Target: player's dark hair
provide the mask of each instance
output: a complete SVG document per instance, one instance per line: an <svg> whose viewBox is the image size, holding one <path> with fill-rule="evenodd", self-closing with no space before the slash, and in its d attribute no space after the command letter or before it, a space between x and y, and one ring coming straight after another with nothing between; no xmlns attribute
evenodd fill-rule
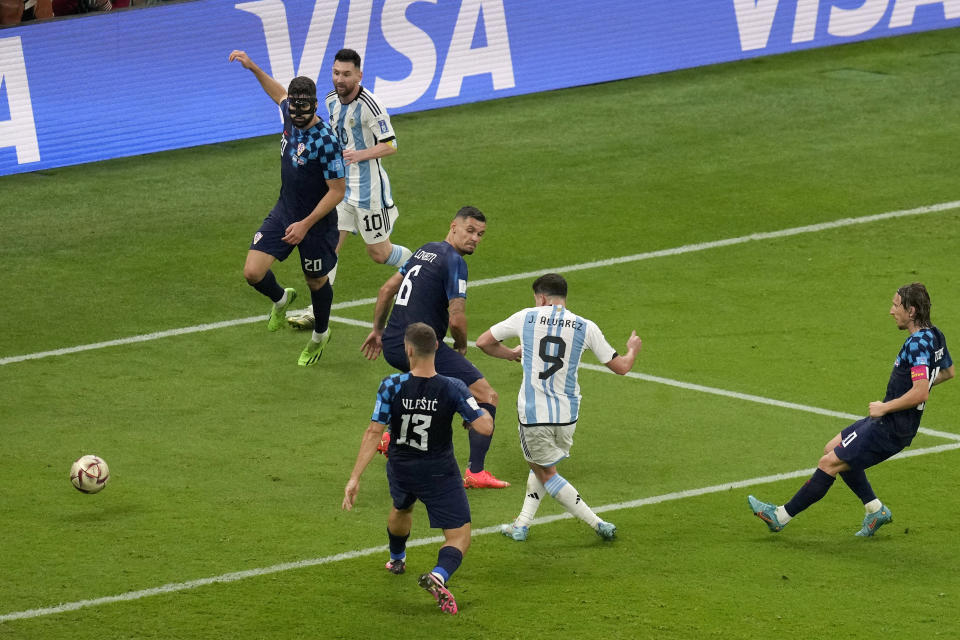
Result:
<svg viewBox="0 0 960 640"><path fill-rule="evenodd" d="M539 277L534 281L532 287L535 294L545 295L549 297L559 297L566 298L567 294L567 282L563 276L555 273L550 273Z"/></svg>
<svg viewBox="0 0 960 640"><path fill-rule="evenodd" d="M901 287L896 291L901 299L902 306L909 311L909 307L914 307L915 311L913 320L917 327L922 328L931 327L930 315L931 303L929 295L924 285L918 282L915 282Z"/></svg>
<svg viewBox="0 0 960 640"><path fill-rule="evenodd" d="M316 102L316 86L313 80L304 76L297 76L289 84L287 91L287 95L291 97L298 96L307 96Z"/></svg>
<svg viewBox="0 0 960 640"><path fill-rule="evenodd" d="M344 62L351 62L359 69L361 66L361 57L355 50L347 48L343 48L336 53L334 59L335 61Z"/></svg>
<svg viewBox="0 0 960 640"><path fill-rule="evenodd" d="M486 222L486 219L484 215L478 208L471 206L464 206L455 214L455 218L461 218L466 219L470 218L475 219L480 222Z"/></svg>
<svg viewBox="0 0 960 640"><path fill-rule="evenodd" d="M427 324L420 322L416 322L411 324L406 328L404 336L404 341L412 346L416 354L422 356L433 354L436 350L438 345L435 331Z"/></svg>

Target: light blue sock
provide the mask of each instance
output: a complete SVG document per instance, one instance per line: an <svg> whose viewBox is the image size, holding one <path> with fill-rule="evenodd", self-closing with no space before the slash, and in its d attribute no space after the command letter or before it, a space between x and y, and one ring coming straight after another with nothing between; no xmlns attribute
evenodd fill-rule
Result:
<svg viewBox="0 0 960 640"><path fill-rule="evenodd" d="M545 487L552 497L556 499L567 511L590 526L595 529L600 519L582 499L575 487L563 478L560 474L556 474L545 483Z"/></svg>
<svg viewBox="0 0 960 640"><path fill-rule="evenodd" d="M403 265L413 253L407 248L400 245L393 245L391 253L386 262L387 265L399 267Z"/></svg>

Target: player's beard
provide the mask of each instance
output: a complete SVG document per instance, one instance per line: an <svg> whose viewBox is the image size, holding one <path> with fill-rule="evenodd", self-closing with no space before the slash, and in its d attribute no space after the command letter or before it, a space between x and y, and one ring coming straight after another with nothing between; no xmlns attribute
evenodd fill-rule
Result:
<svg viewBox="0 0 960 640"><path fill-rule="evenodd" d="M335 89L339 99L343 102L345 100L356 90L358 84L348 85L339 85L335 84Z"/></svg>

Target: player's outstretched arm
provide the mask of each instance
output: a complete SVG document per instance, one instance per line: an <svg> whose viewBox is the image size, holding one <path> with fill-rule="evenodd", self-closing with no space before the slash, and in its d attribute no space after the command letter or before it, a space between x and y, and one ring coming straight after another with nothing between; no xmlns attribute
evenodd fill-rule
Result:
<svg viewBox="0 0 960 640"><path fill-rule="evenodd" d="M238 61L246 69L250 70L255 76L264 90L278 106L287 96L286 88L266 73L250 59L246 52L239 50L233 50L229 56L229 61Z"/></svg>
<svg viewBox="0 0 960 640"><path fill-rule="evenodd" d="M353 470L344 490L344 497L340 508L350 511L355 503L359 488L360 479L366 467L376 454L378 446L386 425L372 420L364 433Z"/></svg>
<svg viewBox="0 0 960 640"><path fill-rule="evenodd" d="M642 341L633 330L627 341L627 352L622 355L618 355L605 364L609 369L619 375L624 375L632 369L636 358L642 347Z"/></svg>
<svg viewBox="0 0 960 640"><path fill-rule="evenodd" d="M488 355L512 361L520 361L522 357L522 351L520 346L513 348L507 347L494 337L489 329L476 339L476 345Z"/></svg>
<svg viewBox="0 0 960 640"><path fill-rule="evenodd" d="M403 280L403 275L399 271L390 277L379 289L374 311L373 329L363 343L361 349L368 360L376 360L382 349L381 337L386 325L393 299L397 293Z"/></svg>
<svg viewBox="0 0 960 640"><path fill-rule="evenodd" d="M448 308L449 323L448 324L450 336L453 338L453 348L462 355L465 355L467 348L467 317L465 311L466 299L461 297L455 297L449 301Z"/></svg>

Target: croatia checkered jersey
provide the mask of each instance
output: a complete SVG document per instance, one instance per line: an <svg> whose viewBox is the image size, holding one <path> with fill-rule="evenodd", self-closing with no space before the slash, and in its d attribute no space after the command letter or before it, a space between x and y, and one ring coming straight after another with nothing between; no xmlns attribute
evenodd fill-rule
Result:
<svg viewBox="0 0 960 640"><path fill-rule="evenodd" d="M294 126L288 111L287 99L280 102L280 110L283 115L283 130L281 148L281 189L278 203L285 217L292 222L302 220L308 216L328 191L326 180L345 178L345 173L340 144L329 126L322 120L308 129L302 130ZM317 224L322 225L336 224L336 215L328 215Z"/></svg>
<svg viewBox="0 0 960 640"><path fill-rule="evenodd" d="M330 116L330 122L344 150L363 150L374 146L381 142L395 141L396 137L386 110L374 95L361 85L357 97L347 105L341 103L335 90L328 93L325 99ZM346 190L344 200L362 209L378 210L394 206L389 179L380 158L347 165Z"/></svg>
<svg viewBox="0 0 960 640"><path fill-rule="evenodd" d="M949 368L953 363L943 334L936 326L917 330L907 338L896 358L884 398L885 402L902 396L909 391L917 380L925 380L929 386L932 386L941 370ZM920 422L924 405L922 404L916 407L887 415L893 420L896 431L902 435L906 433L915 434Z"/></svg>
<svg viewBox="0 0 960 640"><path fill-rule="evenodd" d="M572 424L578 420L581 396L578 378L578 371L584 351L589 349L605 365L617 355L595 323L559 305L527 308L492 326L490 332L499 341L519 336L522 348L523 381L518 396L518 415L522 425L557 425Z"/></svg>
<svg viewBox="0 0 960 640"><path fill-rule="evenodd" d="M453 454L452 431L453 414L459 413L466 422L473 422L483 416L483 412L463 381L438 374L428 378L415 376L408 372L390 375L381 382L371 420L388 426L391 436L388 455L391 460L406 457L432 457Z"/></svg>

